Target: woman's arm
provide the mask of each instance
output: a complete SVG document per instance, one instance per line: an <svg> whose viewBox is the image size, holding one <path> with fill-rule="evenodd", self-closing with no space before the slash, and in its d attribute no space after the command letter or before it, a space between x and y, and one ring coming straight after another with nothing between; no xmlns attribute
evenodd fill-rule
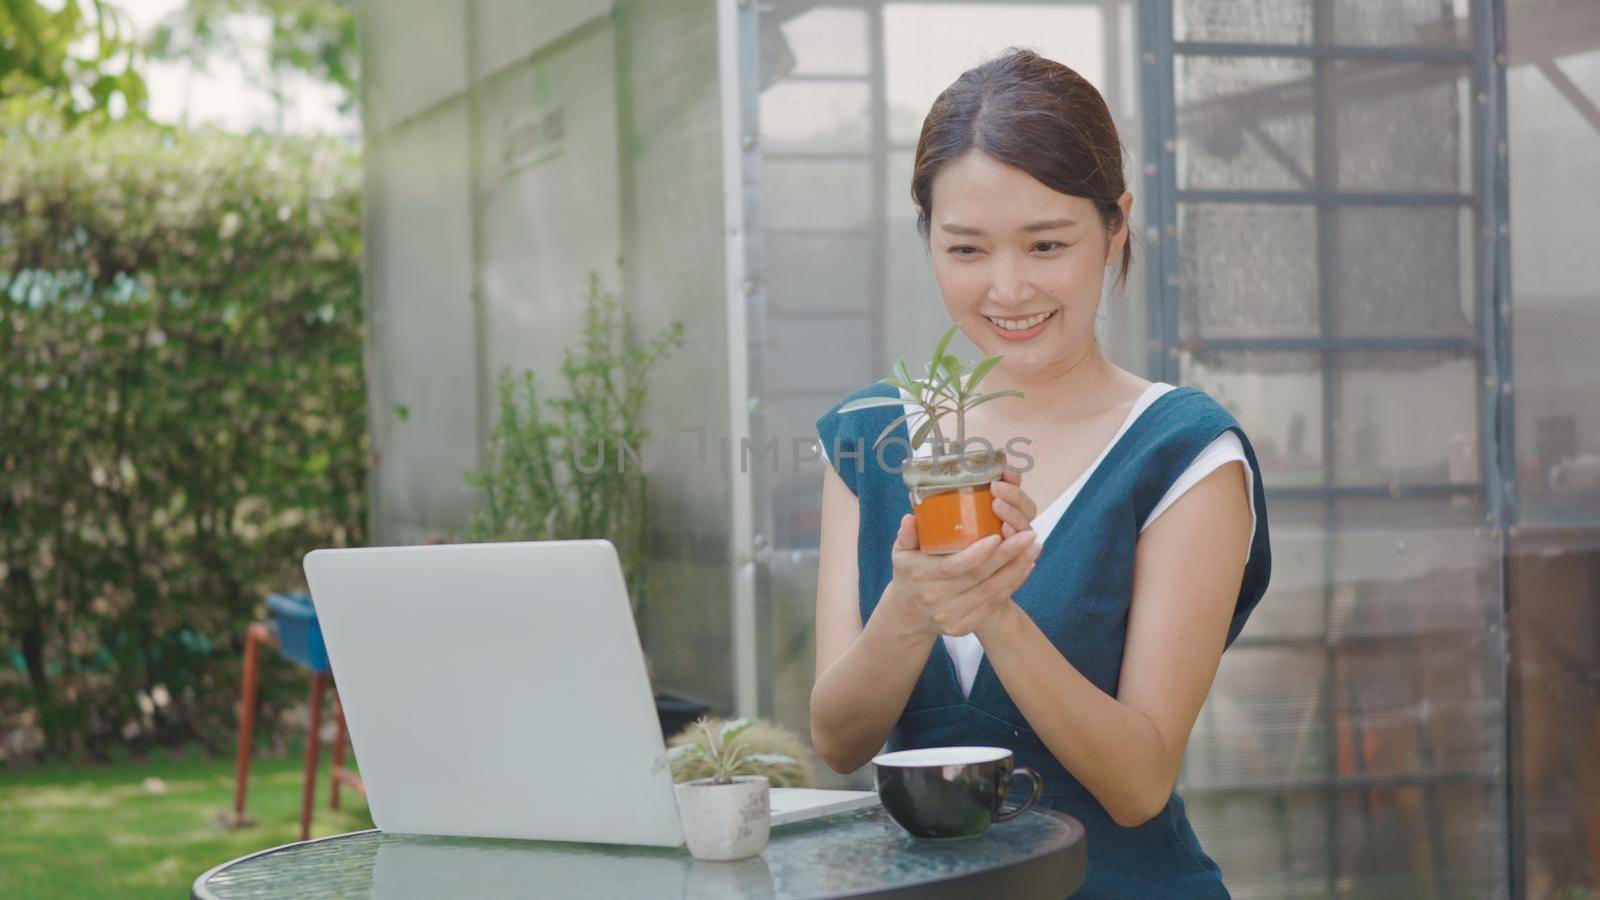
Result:
<svg viewBox="0 0 1600 900"><path fill-rule="evenodd" d="M881 750L912 692L937 636L918 632L893 597L893 586L887 589L864 628L860 616L856 546L859 526L859 500L830 466L824 475L816 617L816 677L810 704L812 745L832 769L845 774L861 767Z"/></svg>
<svg viewBox="0 0 1600 900"><path fill-rule="evenodd" d="M1029 724L1063 766L1091 792L1118 824L1129 828L1149 820L1164 809L1176 781L1188 737L1217 670L1248 557L1253 522L1242 463L1232 462L1217 469L1189 490L1143 531L1136 545L1133 593L1117 697L1111 697L1088 681L1062 655L1025 612L1014 604L986 620L977 632L995 672Z"/></svg>

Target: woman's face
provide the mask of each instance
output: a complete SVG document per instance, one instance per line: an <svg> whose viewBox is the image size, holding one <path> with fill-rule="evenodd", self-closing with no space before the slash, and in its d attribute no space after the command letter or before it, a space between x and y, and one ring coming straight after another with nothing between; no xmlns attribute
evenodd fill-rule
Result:
<svg viewBox="0 0 1600 900"><path fill-rule="evenodd" d="M1127 226L1110 235L1092 201L1056 192L1027 174L974 150L946 165L934 179L929 241L935 277L948 313L985 355L1005 354L1002 365L1012 376L1022 378L1075 364L1095 344L1094 325L1107 266L1120 259ZM1124 224L1132 195L1123 194Z"/></svg>

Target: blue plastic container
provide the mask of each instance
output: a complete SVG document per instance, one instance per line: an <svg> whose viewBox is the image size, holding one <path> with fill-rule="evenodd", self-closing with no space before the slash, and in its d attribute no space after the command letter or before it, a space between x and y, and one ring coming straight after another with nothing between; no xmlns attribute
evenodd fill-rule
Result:
<svg viewBox="0 0 1600 900"><path fill-rule="evenodd" d="M265 599L269 609L274 613L281 654L293 662L317 672L331 671L323 637L311 598L304 594L271 594Z"/></svg>

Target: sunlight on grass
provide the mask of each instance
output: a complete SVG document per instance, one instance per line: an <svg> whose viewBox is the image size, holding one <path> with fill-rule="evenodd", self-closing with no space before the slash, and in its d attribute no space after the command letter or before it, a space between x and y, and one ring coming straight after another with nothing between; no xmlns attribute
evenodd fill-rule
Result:
<svg viewBox="0 0 1600 900"><path fill-rule="evenodd" d="M20 798L13 804L8 804L17 810L41 812L47 810L87 810L106 809L115 805L119 798L112 794L96 795L93 788L38 789Z"/></svg>
<svg viewBox="0 0 1600 900"><path fill-rule="evenodd" d="M252 768L247 809L260 823L248 829L227 830L216 822L217 813L231 806L234 787L231 758L79 767L53 766L0 773L0 896L10 900L69 897L166 898L186 896L195 877L217 864L248 853L297 840L301 782L299 758L258 759ZM349 790L342 792L343 808L337 813L326 808L329 784L324 753L311 836L316 837L373 827L364 800ZM158 778L165 791L155 792L145 787L147 778Z"/></svg>

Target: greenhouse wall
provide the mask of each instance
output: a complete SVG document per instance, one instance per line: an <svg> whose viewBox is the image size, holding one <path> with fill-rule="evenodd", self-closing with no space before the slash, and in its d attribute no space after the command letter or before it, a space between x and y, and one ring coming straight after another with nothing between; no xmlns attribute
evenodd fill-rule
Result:
<svg viewBox="0 0 1600 900"><path fill-rule="evenodd" d="M647 337L681 321L686 340L652 379L646 422L667 444L658 454L635 447L656 474L649 479L651 578L639 625L658 682L725 708L732 706L729 536L730 478L722 468L701 464L691 428L715 438L728 433L728 351L722 228L721 116L714 3L572 2L545 5L480 0L467 3L371 3L365 14L371 417L374 449L373 532L380 543L412 543L461 529L481 499L465 486L464 473L478 468L498 410L496 386L502 372L532 371L553 394L562 392L561 360L580 332L588 274L623 301L636 334Z"/></svg>

